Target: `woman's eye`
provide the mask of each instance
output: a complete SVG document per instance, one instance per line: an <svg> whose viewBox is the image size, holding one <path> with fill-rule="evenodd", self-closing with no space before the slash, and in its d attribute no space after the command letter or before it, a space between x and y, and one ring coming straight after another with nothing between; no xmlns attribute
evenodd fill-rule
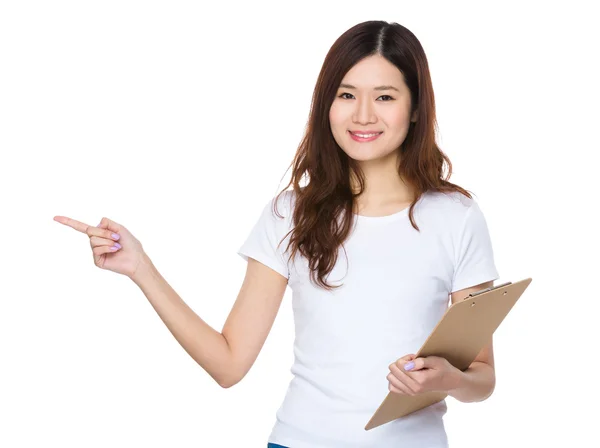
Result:
<svg viewBox="0 0 600 448"><path fill-rule="evenodd" d="M345 95L349 95L351 96L353 95L346 92L339 95L339 97L345 99L349 99L343 96ZM386 97L390 99L391 100L393 100L393 98L391 96L387 95L383 95L378 98ZM385 100L388 101L390 101L389 100Z"/></svg>

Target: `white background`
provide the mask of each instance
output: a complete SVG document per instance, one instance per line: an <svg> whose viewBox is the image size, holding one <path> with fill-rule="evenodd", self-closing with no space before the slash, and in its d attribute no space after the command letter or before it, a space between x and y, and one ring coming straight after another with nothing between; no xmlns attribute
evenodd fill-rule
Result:
<svg viewBox="0 0 600 448"><path fill-rule="evenodd" d="M290 288L263 350L246 378L232 389L222 389L182 349L140 291L127 277L94 267L88 237L52 220L61 214L96 226L104 215L126 226L142 243L155 265L177 292L211 326L220 331L241 287L246 265L236 253L265 205L289 180L288 167L302 136L316 79L327 50L342 32L364 20L397 21L415 33L425 49L433 78L440 134L437 142L453 163L452 181L474 192L488 222L501 282L533 277L533 282L494 336L497 386L492 398L480 403L461 403L449 397L445 423L452 447L590 446L596 439L598 391L597 326L600 295L598 289L598 118L597 28L591 2L417 2L413 1L333 2L234 2L224 3L133 1L2 1L0 8L0 125L1 173L0 447L264 447L291 376L293 329Z"/></svg>

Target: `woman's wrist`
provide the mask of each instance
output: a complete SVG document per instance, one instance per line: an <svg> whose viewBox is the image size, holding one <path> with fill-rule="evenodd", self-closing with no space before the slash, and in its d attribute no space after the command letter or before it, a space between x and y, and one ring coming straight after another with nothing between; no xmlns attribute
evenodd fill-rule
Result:
<svg viewBox="0 0 600 448"><path fill-rule="evenodd" d="M144 280L154 276L156 272L156 269L149 257L144 253L137 267L134 272L130 277L131 280L139 286L144 282Z"/></svg>

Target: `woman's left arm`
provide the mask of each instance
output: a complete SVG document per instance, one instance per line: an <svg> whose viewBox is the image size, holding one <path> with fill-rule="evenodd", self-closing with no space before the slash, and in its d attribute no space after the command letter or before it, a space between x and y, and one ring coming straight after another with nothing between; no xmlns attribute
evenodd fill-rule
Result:
<svg viewBox="0 0 600 448"><path fill-rule="evenodd" d="M482 401L490 397L495 388L495 374L493 348L493 343L491 340L489 344L483 348L466 371L459 371L457 383L457 387L448 391L449 395L462 402L477 402ZM451 300L452 304L462 300L470 294L489 287L493 287L493 280L476 286L451 293Z"/></svg>
<svg viewBox="0 0 600 448"><path fill-rule="evenodd" d="M389 366L390 372L387 377L390 391L400 394L416 395L422 393L432 391L441 391L462 402L478 402L489 398L495 389L495 374L493 348L493 340L488 345L484 347L465 371L461 371L448 362L445 358L433 356L416 358L414 354L405 355ZM493 286L493 282L487 282L482 284L451 293L452 303L462 300L471 293Z"/></svg>
<svg viewBox="0 0 600 448"><path fill-rule="evenodd" d="M495 387L495 372L494 367L484 362L474 361L466 371L460 372L458 386L454 389L448 390L448 394L458 400L466 403L484 401L492 395ZM491 352L491 344L490 349Z"/></svg>

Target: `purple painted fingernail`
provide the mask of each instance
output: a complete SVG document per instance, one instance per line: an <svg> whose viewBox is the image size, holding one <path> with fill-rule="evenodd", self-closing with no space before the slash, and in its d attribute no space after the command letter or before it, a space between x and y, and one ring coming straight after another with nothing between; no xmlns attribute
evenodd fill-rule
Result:
<svg viewBox="0 0 600 448"><path fill-rule="evenodd" d="M409 370L413 369L415 365L413 361L409 361L411 362L406 363L404 367L405 370Z"/></svg>
<svg viewBox="0 0 600 448"><path fill-rule="evenodd" d="M120 237L121 236L115 233L112 233L111 235L113 239L117 239L117 241Z"/></svg>
<svg viewBox="0 0 600 448"><path fill-rule="evenodd" d="M119 249L123 247L118 243L115 243L114 246L115 247L116 247Z"/></svg>
<svg viewBox="0 0 600 448"><path fill-rule="evenodd" d="M111 246L113 247L110 247L110 250L115 251L119 249L115 246Z"/></svg>

